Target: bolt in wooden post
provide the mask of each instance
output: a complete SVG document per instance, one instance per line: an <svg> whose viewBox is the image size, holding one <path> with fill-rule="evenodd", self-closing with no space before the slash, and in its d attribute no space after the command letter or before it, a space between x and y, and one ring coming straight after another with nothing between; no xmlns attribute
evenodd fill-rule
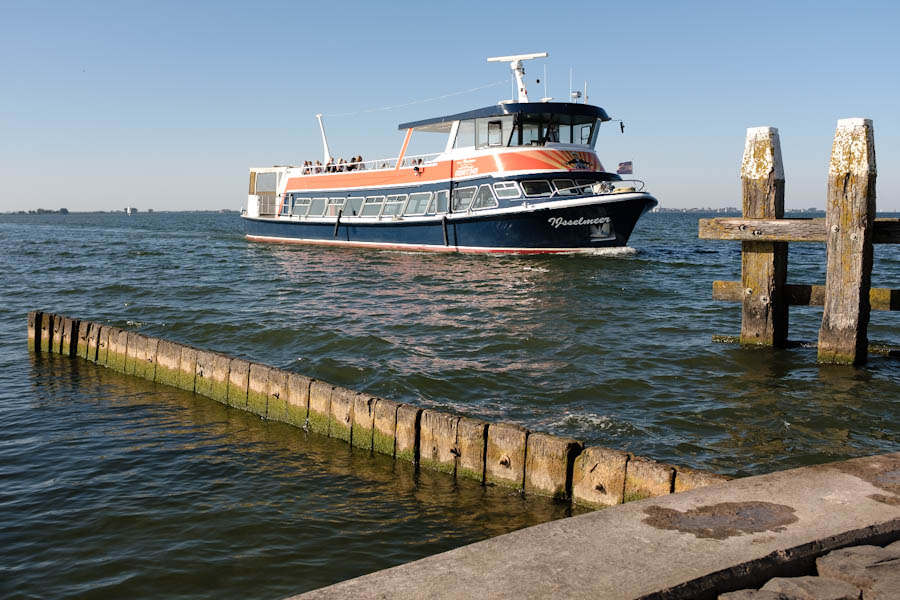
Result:
<svg viewBox="0 0 900 600"><path fill-rule="evenodd" d="M876 209L876 167L873 124L870 119L855 118L838 120L829 168L828 191L826 213L827 243L827 261L826 284L823 318L818 341L818 360L823 363L842 364L863 364L867 359L867 329L870 313L870 289L873 254L872 242Z"/></svg>
<svg viewBox="0 0 900 600"><path fill-rule="evenodd" d="M783 346L787 340L788 328L788 304L784 295L787 267L788 248L786 242L762 242L744 241L742 245L742 322L740 344L750 345ZM784 218L784 176L778 130L772 127L748 128L741 170L743 218L773 219Z"/></svg>

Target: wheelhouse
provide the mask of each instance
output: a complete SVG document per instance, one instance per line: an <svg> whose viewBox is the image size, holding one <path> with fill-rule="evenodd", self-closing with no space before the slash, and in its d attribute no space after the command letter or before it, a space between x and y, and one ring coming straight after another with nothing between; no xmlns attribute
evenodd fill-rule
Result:
<svg viewBox="0 0 900 600"><path fill-rule="evenodd" d="M594 147L600 123L611 120L605 110L599 107L583 104L545 102L541 103L505 103L447 116L400 124L397 129L449 134L446 151L526 146L569 145L590 149Z"/></svg>

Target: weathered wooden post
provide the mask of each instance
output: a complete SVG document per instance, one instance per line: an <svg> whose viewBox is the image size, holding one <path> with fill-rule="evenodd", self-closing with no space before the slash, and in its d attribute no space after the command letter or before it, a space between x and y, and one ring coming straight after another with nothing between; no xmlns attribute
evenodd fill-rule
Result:
<svg viewBox="0 0 900 600"><path fill-rule="evenodd" d="M842 364L863 364L867 359L867 330L870 314L870 289L873 260L873 237L876 208L876 167L873 124L870 119L855 118L838 120L829 168L828 191L826 211L827 265L824 311L818 342L818 361L823 363Z"/></svg>
<svg viewBox="0 0 900 600"><path fill-rule="evenodd" d="M785 242L742 241L742 321L740 344L783 346L787 340L788 328L788 305L784 293L787 269L788 246ZM753 219L781 219L784 213L784 175L778 130L773 127L748 128L741 170L743 217Z"/></svg>

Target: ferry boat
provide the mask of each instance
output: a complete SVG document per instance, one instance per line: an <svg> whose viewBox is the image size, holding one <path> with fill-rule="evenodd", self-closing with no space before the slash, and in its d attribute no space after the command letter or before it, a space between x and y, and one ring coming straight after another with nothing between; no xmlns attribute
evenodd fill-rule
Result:
<svg viewBox="0 0 900 600"><path fill-rule="evenodd" d="M321 116L317 114L324 148L323 165L251 167L248 203L242 214L248 239L255 241L470 253L567 253L625 245L641 215L655 207L658 201L643 189L643 183L604 169L594 149L601 124L611 120L604 108L578 102L529 101L521 61L548 56L539 53L492 58L488 61L509 63L518 85L517 100L460 113L400 124L406 134L398 157L328 165L330 155ZM435 154L406 156L412 133L446 134L445 150Z"/></svg>

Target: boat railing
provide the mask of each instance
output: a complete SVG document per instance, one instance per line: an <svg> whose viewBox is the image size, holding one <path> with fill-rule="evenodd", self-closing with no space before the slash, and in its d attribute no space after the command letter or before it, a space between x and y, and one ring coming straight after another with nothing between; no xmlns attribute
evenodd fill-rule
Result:
<svg viewBox="0 0 900 600"><path fill-rule="evenodd" d="M558 187L550 194L550 198L565 196L598 195L602 195L631 192L642 192L644 189L644 182L636 179L628 179L630 180L610 181L606 181L591 183L575 184L571 186L563 187Z"/></svg>
<svg viewBox="0 0 900 600"><path fill-rule="evenodd" d="M335 165L321 165L305 166L301 167L301 174L305 175L310 174L320 174L344 172L384 170L389 170L397 168L398 158L392 158L358 161L346 162ZM400 165L401 168L406 167L412 167L432 162L442 153L438 152L404 157Z"/></svg>

